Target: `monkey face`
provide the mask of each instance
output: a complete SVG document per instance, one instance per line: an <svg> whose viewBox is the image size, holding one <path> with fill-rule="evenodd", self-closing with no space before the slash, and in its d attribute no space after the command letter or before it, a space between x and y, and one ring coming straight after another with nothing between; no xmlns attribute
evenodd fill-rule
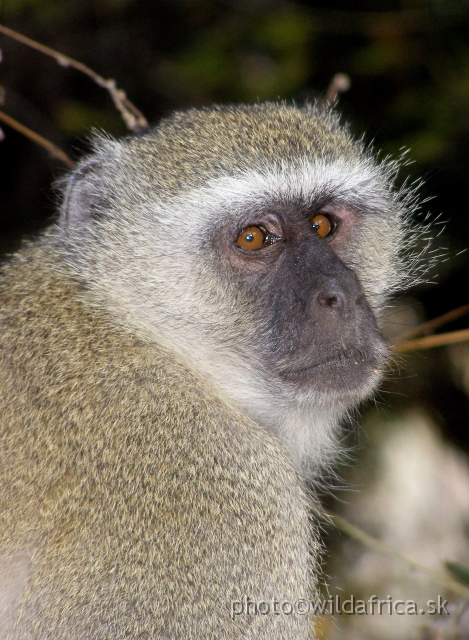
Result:
<svg viewBox="0 0 469 640"><path fill-rule="evenodd" d="M212 243L222 260L228 261L232 268L228 282L236 282L237 298L243 300L243 313L252 313L252 325L260 328L254 339L250 334L249 346L239 335L239 349L252 358L255 351L258 358L268 363L269 370L287 384L312 389L329 397L360 394L376 381L382 370L387 350L372 310L356 274L340 257L360 235L360 214L351 208L337 205L330 199L325 203L324 196L320 202L271 202L268 206L251 209L221 234L215 234Z"/></svg>

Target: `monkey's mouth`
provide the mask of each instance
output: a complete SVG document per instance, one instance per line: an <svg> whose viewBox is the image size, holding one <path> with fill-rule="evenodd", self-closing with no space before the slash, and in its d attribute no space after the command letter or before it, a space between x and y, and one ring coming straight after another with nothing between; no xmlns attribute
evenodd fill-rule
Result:
<svg viewBox="0 0 469 640"><path fill-rule="evenodd" d="M307 364L303 362L300 366L287 368L279 371L280 375L285 381L299 384L304 383L313 385L317 389L330 391L334 389L338 391L350 391L359 388L380 376L384 367L386 352L385 347L381 346L372 352L369 348L365 350L359 349L345 349L339 352Z"/></svg>

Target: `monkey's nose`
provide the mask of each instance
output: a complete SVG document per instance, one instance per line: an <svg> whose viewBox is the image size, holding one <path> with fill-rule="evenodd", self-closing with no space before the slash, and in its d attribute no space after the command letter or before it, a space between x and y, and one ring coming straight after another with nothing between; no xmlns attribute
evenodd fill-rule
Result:
<svg viewBox="0 0 469 640"><path fill-rule="evenodd" d="M331 291L321 291L317 294L316 299L317 303L321 306L337 309L342 309L344 306L344 298L343 294Z"/></svg>

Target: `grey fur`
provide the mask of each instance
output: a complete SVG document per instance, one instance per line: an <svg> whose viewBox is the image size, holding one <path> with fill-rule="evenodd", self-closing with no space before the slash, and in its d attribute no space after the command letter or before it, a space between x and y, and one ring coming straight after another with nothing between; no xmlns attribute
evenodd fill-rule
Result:
<svg viewBox="0 0 469 640"><path fill-rule="evenodd" d="M301 203L305 208L323 193L342 208L357 211L346 243L337 244L338 274L333 284L350 277L368 302L353 318L379 317L387 295L409 277L406 251L412 195L393 190L396 165L378 162L340 126L334 113L267 103L255 106L202 109L174 114L149 133L125 140L97 139L94 152L65 183L60 225L27 246L4 267L0 311L1 467L0 561L19 568L0 582L0 636L13 640L135 638L296 640L314 636L311 618L300 614L230 615L232 603L248 598L255 602L314 600L317 543L308 519L309 502L302 482L305 475L313 478L334 454L338 419L374 390L381 376L386 351L373 321L369 319L370 358L378 363L351 392L341 386L339 364L330 376L334 383L322 388L283 379L275 367L288 367L287 350L246 289L234 281L233 270L214 243L219 231L243 224L249 211L270 207L270 203ZM367 351L357 328L357 357ZM262 354L264 338L269 349L269 365Z"/></svg>

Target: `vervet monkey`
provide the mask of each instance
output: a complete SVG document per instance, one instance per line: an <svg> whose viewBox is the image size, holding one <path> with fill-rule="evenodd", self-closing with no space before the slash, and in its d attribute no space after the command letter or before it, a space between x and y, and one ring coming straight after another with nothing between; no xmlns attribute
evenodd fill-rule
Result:
<svg viewBox="0 0 469 640"><path fill-rule="evenodd" d="M400 285L409 267L401 252L407 247L412 196L393 187L397 165L379 162L341 126L332 111L270 103L263 105L215 107L176 113L145 134L119 141L103 137L64 185L60 222L24 248L4 266L1 289L0 636L9 640L157 638L176 640L230 639L299 640L314 636L311 617L298 610L298 601L315 599L316 542L304 481L316 477L335 453L339 419L377 387L388 353L377 323L387 295Z"/></svg>

